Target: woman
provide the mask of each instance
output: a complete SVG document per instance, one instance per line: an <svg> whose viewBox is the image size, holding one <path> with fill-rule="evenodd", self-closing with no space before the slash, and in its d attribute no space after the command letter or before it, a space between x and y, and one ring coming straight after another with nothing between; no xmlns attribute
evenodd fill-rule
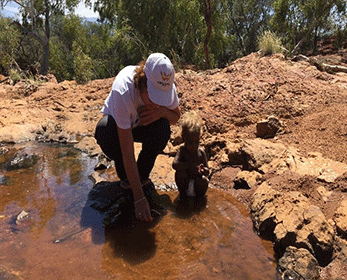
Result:
<svg viewBox="0 0 347 280"><path fill-rule="evenodd" d="M170 124L176 124L180 117L179 102L174 81L175 72L172 64L168 57L160 53L154 53L147 58L146 62L142 62L137 66L127 66L119 72L112 86L112 90L105 101L102 111L104 115L97 125L95 133L95 137L105 155L115 161L115 165L118 176L122 182L128 182L129 186L133 191L136 219L143 221L152 221L149 205L142 188L142 183L148 180L158 154L165 148L171 133ZM134 142L142 142L142 148L136 162L134 152Z"/></svg>

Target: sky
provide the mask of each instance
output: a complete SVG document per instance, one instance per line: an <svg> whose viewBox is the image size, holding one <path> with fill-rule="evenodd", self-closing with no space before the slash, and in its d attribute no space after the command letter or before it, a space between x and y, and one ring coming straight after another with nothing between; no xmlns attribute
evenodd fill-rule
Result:
<svg viewBox="0 0 347 280"><path fill-rule="evenodd" d="M9 2L2 10L0 7L0 14L5 17L8 17L19 18L18 6L17 4L13 2ZM84 18L93 19L98 18L98 13L92 12L94 11L90 9L85 7L83 3L80 3L76 9L75 12L75 14L79 16Z"/></svg>

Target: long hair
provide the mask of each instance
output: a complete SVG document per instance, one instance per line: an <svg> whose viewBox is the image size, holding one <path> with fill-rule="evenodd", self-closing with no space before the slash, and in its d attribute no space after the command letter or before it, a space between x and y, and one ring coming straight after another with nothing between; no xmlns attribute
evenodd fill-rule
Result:
<svg viewBox="0 0 347 280"><path fill-rule="evenodd" d="M141 61L138 65L135 70L135 74L133 79L134 79L135 88L137 88L140 92L145 88L147 88L147 78L145 74L144 67L145 69L145 61Z"/></svg>

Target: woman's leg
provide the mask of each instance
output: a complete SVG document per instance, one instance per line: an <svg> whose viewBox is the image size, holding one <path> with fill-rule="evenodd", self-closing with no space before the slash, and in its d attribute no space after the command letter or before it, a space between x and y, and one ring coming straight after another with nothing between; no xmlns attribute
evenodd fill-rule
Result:
<svg viewBox="0 0 347 280"><path fill-rule="evenodd" d="M107 115L101 118L96 127L95 134L95 138L100 146L104 154L109 158L115 162L115 166L117 174L120 180L125 180L127 177L124 166L122 154L119 141L117 125L113 117L109 115Z"/></svg>
<svg viewBox="0 0 347 280"><path fill-rule="evenodd" d="M167 144L170 138L171 132L169 123L167 119L162 118L146 126L141 126L133 129L133 133L134 141L142 143L142 149L138 156L137 163L139 173L141 180L147 180L154 166L157 157L159 153L163 151Z"/></svg>

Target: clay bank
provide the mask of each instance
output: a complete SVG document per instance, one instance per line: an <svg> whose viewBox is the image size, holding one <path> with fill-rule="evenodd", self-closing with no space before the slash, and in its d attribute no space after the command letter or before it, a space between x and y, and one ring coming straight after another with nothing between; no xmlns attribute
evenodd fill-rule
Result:
<svg viewBox="0 0 347 280"><path fill-rule="evenodd" d="M330 74L319 70L307 62L292 62L280 56L261 57L255 53L234 62L226 68L203 72L183 71L177 74L177 83L182 113L192 109L200 111L205 123L205 131L201 142L207 153L212 174L210 179L211 187L207 194L207 207L198 214L201 219L208 213L225 218L210 228L211 219L196 225L196 235L189 233L187 244L192 248L206 248L204 258L186 254L178 256L178 262L186 263L172 279L199 276L198 271L210 271L210 276L237 279L262 279L251 275L247 278L228 269L235 263L231 251L221 251L207 245L208 232L219 231L218 248L225 247L241 246L244 241L241 236L237 239L230 239L235 233L230 227L240 213L247 213L252 219L251 227L267 244L271 244L279 276L287 279L346 279L347 249L347 127L345 120L347 116L347 77L344 73ZM112 79L92 81L85 85L78 85L74 82L57 83L52 76L47 81L34 85L24 82L13 85L1 83L0 139L3 152L13 143L39 142L56 142L71 145L95 159L98 171L91 172L95 185L117 179L112 164L105 159L95 143L93 135L103 101L110 90ZM159 194L169 196L172 203L176 195L173 184L172 160L181 142L177 126L173 126L171 140L159 158L151 178ZM175 224L170 215L166 215L156 225L155 235L161 240L177 242L175 233L180 226ZM229 204L234 198L240 212L228 212L233 206ZM114 247L122 246L111 242L114 246L104 249L103 253L109 257ZM106 261L102 265L111 271L114 263ZM155 250L151 247L146 258L153 259ZM193 225L196 213L184 221ZM134 273L143 274L145 270L138 266ZM268 267L262 260L258 270L263 271L260 267ZM160 225L164 222L168 223L164 231ZM206 263L212 263L200 269L194 269ZM134 236L130 229L129 236Z"/></svg>

